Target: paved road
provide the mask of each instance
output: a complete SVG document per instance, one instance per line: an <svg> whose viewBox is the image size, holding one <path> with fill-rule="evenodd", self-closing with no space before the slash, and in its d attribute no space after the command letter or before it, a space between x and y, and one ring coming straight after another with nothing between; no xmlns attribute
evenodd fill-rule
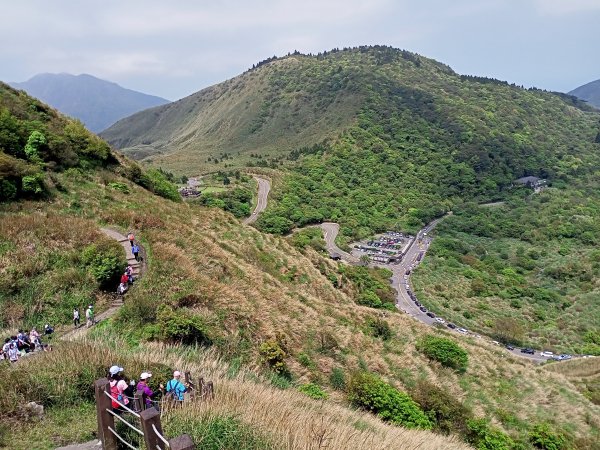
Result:
<svg viewBox="0 0 600 450"><path fill-rule="evenodd" d="M257 204L254 210L250 216L243 221L244 224L250 224L254 222L258 219L258 215L267 208L268 195L270 190L271 185L269 180L255 176L254 177L258 183L258 196Z"/></svg>
<svg viewBox="0 0 600 450"><path fill-rule="evenodd" d="M331 222L326 222L321 224L321 227L324 235L324 239L326 243L326 248L330 255L337 253L341 256L343 260L352 263L358 263L359 259L341 249L335 244L335 240L339 232L339 224Z"/></svg>
<svg viewBox="0 0 600 450"><path fill-rule="evenodd" d="M428 316L416 306L409 295L408 290L412 290L410 282L410 276L419 263L418 256L422 252L421 261L424 257L433 239L428 235L445 216L436 219L420 230L410 244L400 264L374 264L378 267L386 268L392 271L391 284L398 292L396 303L398 308L425 324L432 325L438 321ZM324 231L328 251L333 251L339 253L343 259L352 264L357 264L357 258L342 251L335 245L335 239L339 231L339 225L335 223L323 223L322 227ZM548 360L537 352L533 355L521 353L519 348L510 351L502 346L501 349L505 352L537 362ZM469 336L489 340L489 338L467 332L464 336Z"/></svg>

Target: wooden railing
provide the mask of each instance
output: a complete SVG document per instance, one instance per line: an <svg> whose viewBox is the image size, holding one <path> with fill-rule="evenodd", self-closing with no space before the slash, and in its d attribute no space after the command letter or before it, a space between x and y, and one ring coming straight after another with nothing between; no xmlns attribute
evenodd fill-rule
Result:
<svg viewBox="0 0 600 450"><path fill-rule="evenodd" d="M195 446L190 436L186 434L170 439L165 438L162 430L161 415L156 406L147 408L143 396L143 391L137 391L128 406L111 396L109 379L103 378L95 381L95 395L97 412L98 432L98 437L102 444L102 450L116 450L119 442L133 450L137 450L136 446L116 431L115 423L121 422L141 436L147 449L156 450L194 450ZM212 382L205 382L203 378L199 379L198 384L194 383L189 372L185 372L185 383L189 388L184 402L196 400L209 400L214 399L214 390ZM119 411L115 412L112 406L113 401L119 405ZM161 406L168 407L174 402L165 401Z"/></svg>

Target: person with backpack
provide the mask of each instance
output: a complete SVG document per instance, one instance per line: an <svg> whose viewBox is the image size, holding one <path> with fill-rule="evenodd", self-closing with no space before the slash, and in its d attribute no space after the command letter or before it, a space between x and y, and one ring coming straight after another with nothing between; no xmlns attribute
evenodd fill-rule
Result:
<svg viewBox="0 0 600 450"><path fill-rule="evenodd" d="M74 308L73 313L73 321L75 328L78 328L80 325L80 314L78 308Z"/></svg>
<svg viewBox="0 0 600 450"><path fill-rule="evenodd" d="M139 252L140 250L138 245L137 244L133 244L131 248L132 253L137 262L138 260L139 262Z"/></svg>
<svg viewBox="0 0 600 450"><path fill-rule="evenodd" d="M186 386L180 381L181 372L177 370L173 374L173 379L168 382L166 386L167 398L171 399L178 402L183 402L184 398L184 394L187 390Z"/></svg>
<svg viewBox="0 0 600 450"><path fill-rule="evenodd" d="M48 339L50 339L52 334L54 331L53 327L48 324L45 324L44 329L44 335L48 337Z"/></svg>
<svg viewBox="0 0 600 450"><path fill-rule="evenodd" d="M94 317L93 306L90 304L87 309L85 315L86 313L86 327L89 328L94 324Z"/></svg>
<svg viewBox="0 0 600 450"><path fill-rule="evenodd" d="M120 282L123 284L128 285L129 283L129 277L127 273L128 272L124 272L121 277Z"/></svg>
<svg viewBox="0 0 600 450"><path fill-rule="evenodd" d="M129 284L133 284L135 280L135 278L133 274L133 267L132 269L131 265L128 265L125 271L128 277L128 280Z"/></svg>
<svg viewBox="0 0 600 450"><path fill-rule="evenodd" d="M135 236L134 236L133 232L130 231L127 236L129 240L131 247L133 247L134 243Z"/></svg>

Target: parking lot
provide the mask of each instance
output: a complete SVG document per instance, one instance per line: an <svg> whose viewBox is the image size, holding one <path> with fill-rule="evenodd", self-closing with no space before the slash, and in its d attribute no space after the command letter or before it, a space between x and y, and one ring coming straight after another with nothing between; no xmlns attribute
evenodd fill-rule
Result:
<svg viewBox="0 0 600 450"><path fill-rule="evenodd" d="M398 232L389 231L376 236L372 239L357 242L353 246L352 255L359 258L365 255L373 262L384 264L396 264L400 262L407 249L414 238L413 236L403 234Z"/></svg>

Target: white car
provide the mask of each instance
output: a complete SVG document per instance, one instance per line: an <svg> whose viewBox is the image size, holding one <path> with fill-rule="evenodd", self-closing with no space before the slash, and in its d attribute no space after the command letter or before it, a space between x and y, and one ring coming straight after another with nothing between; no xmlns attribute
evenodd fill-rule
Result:
<svg viewBox="0 0 600 450"><path fill-rule="evenodd" d="M445 320L439 317L438 316L435 320L439 323L444 324L446 323Z"/></svg>
<svg viewBox="0 0 600 450"><path fill-rule="evenodd" d="M553 352L548 351L544 351L540 353L540 356L545 357L552 357L554 356Z"/></svg>
<svg viewBox="0 0 600 450"><path fill-rule="evenodd" d="M462 334L468 334L468 330L463 328L457 328L456 331Z"/></svg>

